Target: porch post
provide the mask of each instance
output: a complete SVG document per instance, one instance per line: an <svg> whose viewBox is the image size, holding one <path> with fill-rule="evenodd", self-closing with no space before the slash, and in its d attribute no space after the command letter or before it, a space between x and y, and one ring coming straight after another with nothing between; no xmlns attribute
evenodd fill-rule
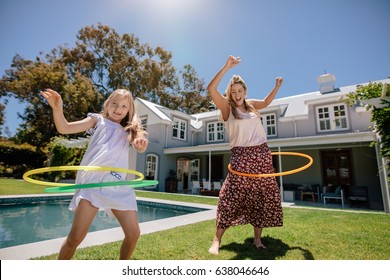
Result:
<svg viewBox="0 0 390 280"><path fill-rule="evenodd" d="M208 180L210 184L211 187L211 150L209 150L209 171Z"/></svg>
<svg viewBox="0 0 390 280"><path fill-rule="evenodd" d="M280 185L281 199L282 203L284 200L283 183L283 176L280 176ZM279 163L279 171L282 172L282 159L281 155L278 155ZM278 148L278 152L281 152L281 149L279 145Z"/></svg>

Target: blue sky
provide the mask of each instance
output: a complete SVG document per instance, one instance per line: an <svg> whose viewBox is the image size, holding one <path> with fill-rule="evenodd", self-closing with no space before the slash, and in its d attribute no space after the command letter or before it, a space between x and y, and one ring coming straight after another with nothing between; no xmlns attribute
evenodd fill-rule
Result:
<svg viewBox="0 0 390 280"><path fill-rule="evenodd" d="M337 87L384 79L390 75L390 38L389 34L390 20L390 1L386 0L186 0L71 0L64 1L53 0L0 0L0 74L4 76L4 70L10 67L13 56L17 53L27 59L34 59L41 51L45 53L58 46L63 45L73 46L78 32L83 27L100 23L110 26L120 34L133 33L140 39L141 43L147 43L154 47L160 46L173 53L173 65L180 70L186 64L191 64L196 70L199 76L208 82L224 63L230 54L240 56L243 62L232 70L220 84L223 91L228 80L234 74L240 74L248 83L248 98L263 98L274 85L276 76L284 76L284 84L278 93L277 98L311 92L318 90L316 78L325 72L335 74ZM20 121L16 118L16 113L23 111L24 106L15 101L10 101L6 108L6 124L13 134Z"/></svg>

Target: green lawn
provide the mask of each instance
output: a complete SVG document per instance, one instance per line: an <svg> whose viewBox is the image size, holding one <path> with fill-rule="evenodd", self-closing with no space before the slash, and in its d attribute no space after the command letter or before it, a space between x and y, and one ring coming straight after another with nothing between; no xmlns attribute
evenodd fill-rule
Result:
<svg viewBox="0 0 390 280"><path fill-rule="evenodd" d="M0 178L0 195L20 195L20 194L24 195L31 194L39 194L44 193L44 188L45 190L46 186L38 185L26 182L22 180L16 179L8 179Z"/></svg>
<svg viewBox="0 0 390 280"><path fill-rule="evenodd" d="M227 230L222 241L220 256L210 255L207 251L213 238L215 230L215 220L207 221L141 236L133 255L133 259L144 260L192 259L203 260L213 259L230 260L255 259L276 260L390 260L390 251L387 246L390 242L390 215L376 212L360 212L316 209L310 208L284 208L284 227L263 229L263 242L268 248L264 250L258 250L252 245L253 239L253 230L250 225L234 227ZM117 259L120 245L120 241L102 245L78 249L73 259ZM209 197L186 196L174 194L137 191L137 196L216 205L218 199ZM0 195L25 193L36 193L43 192L44 187L35 186L20 181L0 179ZM38 259L56 259L56 254Z"/></svg>

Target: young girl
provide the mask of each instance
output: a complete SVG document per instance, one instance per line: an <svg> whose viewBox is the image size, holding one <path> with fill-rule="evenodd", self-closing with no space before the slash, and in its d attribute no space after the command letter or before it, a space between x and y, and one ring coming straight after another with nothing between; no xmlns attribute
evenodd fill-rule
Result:
<svg viewBox="0 0 390 280"><path fill-rule="evenodd" d="M231 153L230 163L233 170L244 173L261 174L274 172L271 153L267 145L267 140L265 132L261 124L259 110L268 106L273 100L283 81L280 77L276 78L276 87L262 100L246 100L247 90L246 84L240 76L234 75L227 86L226 97L222 95L217 88L224 75L232 68L239 64L241 60L237 57L229 56L227 62L211 81L207 88L213 101L220 110L229 138ZM261 234L264 227L282 226L283 220L280 192L275 177L268 177L264 178L243 176L229 173L226 178L220 191L217 211L216 234L209 251L212 254L218 255L222 236L228 227L251 223L254 228L254 245L258 248L266 248L261 240Z"/></svg>
<svg viewBox="0 0 390 280"><path fill-rule="evenodd" d="M87 117L79 121L69 122L65 119L63 111L63 103L60 95L55 91L48 89L40 93L52 107L55 125L59 133L64 134L79 133L85 131L91 134L90 143L80 165L103 166L110 166L118 168L128 168L129 160L128 156L130 144L139 152L144 152L148 146L147 134L142 128L139 119L136 115L132 96L129 91L121 89L115 90L104 103L103 111L99 114L89 113ZM115 186L110 187L83 189L77 190L70 204L69 209L75 212L72 226L68 236L64 242L59 253L59 259L71 259L79 244L83 241L98 210L104 208L110 215L114 215L121 225L125 236L120 251L120 259L130 259L140 234L135 193L133 189L127 186ZM76 184L107 182L122 180L126 180L126 173L95 171L78 171L76 178Z"/></svg>

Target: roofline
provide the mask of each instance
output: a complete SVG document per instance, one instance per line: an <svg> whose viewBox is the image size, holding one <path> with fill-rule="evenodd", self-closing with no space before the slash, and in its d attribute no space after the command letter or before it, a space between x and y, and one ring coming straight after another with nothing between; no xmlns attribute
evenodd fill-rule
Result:
<svg viewBox="0 0 390 280"><path fill-rule="evenodd" d="M161 123L166 124L172 124L172 120L170 120L168 116L165 115L162 111L158 109L160 112L166 116L166 118L161 118L161 116L160 116L144 102L142 101L146 101L152 103L152 102L142 99L138 97L135 99L151 111L155 116L161 120Z"/></svg>

